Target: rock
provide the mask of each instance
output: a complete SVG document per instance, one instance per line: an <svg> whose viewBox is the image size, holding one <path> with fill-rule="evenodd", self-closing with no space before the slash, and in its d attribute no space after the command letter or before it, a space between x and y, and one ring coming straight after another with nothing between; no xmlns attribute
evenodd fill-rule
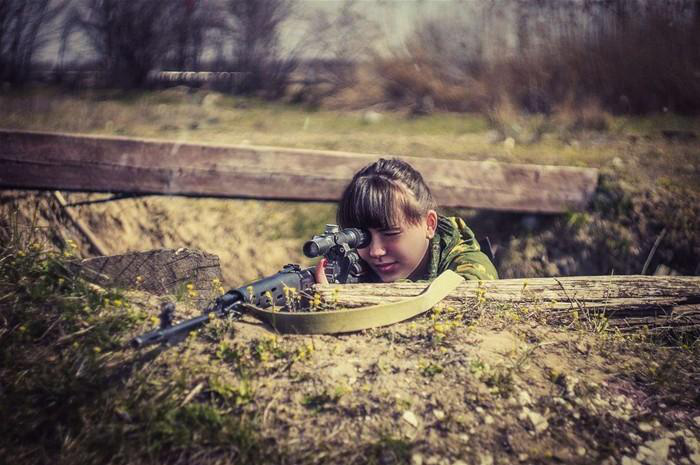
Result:
<svg viewBox="0 0 700 465"><path fill-rule="evenodd" d="M494 460L492 455L487 453L480 455L480 465L492 465L494 464Z"/></svg>
<svg viewBox="0 0 700 465"><path fill-rule="evenodd" d="M439 410L434 410L433 413L437 420L442 420L445 418L445 414L443 411Z"/></svg>
<svg viewBox="0 0 700 465"><path fill-rule="evenodd" d="M362 116L362 122L366 124L374 124L379 122L383 120L384 116L380 113L373 110L369 110L365 112L364 112Z"/></svg>
<svg viewBox="0 0 700 465"><path fill-rule="evenodd" d="M493 424L495 422L494 418L490 415L486 415L484 418L484 424L489 425Z"/></svg>
<svg viewBox="0 0 700 465"><path fill-rule="evenodd" d="M222 99L222 95L217 93L207 93L202 99L201 106L205 108L212 108L216 106Z"/></svg>
<svg viewBox="0 0 700 465"><path fill-rule="evenodd" d="M611 162L612 166L617 169L621 169L624 168L624 161L619 157L614 157Z"/></svg>
<svg viewBox="0 0 700 465"><path fill-rule="evenodd" d="M547 419L543 416L537 412L532 411L528 409L526 413L528 419L529 419L537 434L541 433L547 430L549 425Z"/></svg>
<svg viewBox="0 0 700 465"><path fill-rule="evenodd" d="M636 460L643 462L649 465L664 465L668 463L667 460L669 449L673 442L672 439L666 438L647 442L639 448L636 458Z"/></svg>
<svg viewBox="0 0 700 465"><path fill-rule="evenodd" d="M523 390L518 393L518 403L522 406L527 406L532 404L532 400L528 392L524 390Z"/></svg>
<svg viewBox="0 0 700 465"><path fill-rule="evenodd" d="M640 431L645 432L649 432L653 430L653 427L648 423L639 423L638 428Z"/></svg>
<svg viewBox="0 0 700 465"><path fill-rule="evenodd" d="M630 457L624 456L623 456L621 461L621 465L641 465L641 463L635 459Z"/></svg>
<svg viewBox="0 0 700 465"><path fill-rule="evenodd" d="M402 419L414 427L418 427L418 420L416 416L412 411L408 410L407 410L402 414Z"/></svg>
<svg viewBox="0 0 700 465"><path fill-rule="evenodd" d="M506 150L510 150L514 149L515 145L516 145L515 140L513 137L509 137L504 140L503 145Z"/></svg>
<svg viewBox="0 0 700 465"><path fill-rule="evenodd" d="M580 446L576 448L576 454L581 457L586 455L586 450L584 447Z"/></svg>
<svg viewBox="0 0 700 465"><path fill-rule="evenodd" d="M423 457L422 455L418 453L414 453L411 457L411 465L423 465Z"/></svg>

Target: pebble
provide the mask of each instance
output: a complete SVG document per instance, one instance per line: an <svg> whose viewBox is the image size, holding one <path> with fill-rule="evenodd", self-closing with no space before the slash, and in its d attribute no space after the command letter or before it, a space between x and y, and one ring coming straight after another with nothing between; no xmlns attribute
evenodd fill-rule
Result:
<svg viewBox="0 0 700 465"><path fill-rule="evenodd" d="M621 461L621 465L641 465L641 463L633 458L625 456L623 456Z"/></svg>
<svg viewBox="0 0 700 465"><path fill-rule="evenodd" d="M547 419L539 413L530 410L526 410L523 412L525 417L529 419L532 424L534 428L536 433L541 433L547 430L549 425ZM522 419L522 414L518 417Z"/></svg>
<svg viewBox="0 0 700 465"><path fill-rule="evenodd" d="M523 390L519 392L518 397L518 402L523 406L529 405L533 402L528 392Z"/></svg>
<svg viewBox="0 0 700 465"><path fill-rule="evenodd" d="M411 457L411 465L423 465L423 457L422 455L418 453L414 453Z"/></svg>
<svg viewBox="0 0 700 465"><path fill-rule="evenodd" d="M443 420L445 417L445 413L441 410L434 410L433 413L437 420Z"/></svg>
<svg viewBox="0 0 700 465"><path fill-rule="evenodd" d="M480 457L480 465L492 465L494 464L494 460L492 455L487 453L485 454L481 454Z"/></svg>
<svg viewBox="0 0 700 465"><path fill-rule="evenodd" d="M696 425L700 427L700 416L698 416L694 418L694 421Z"/></svg>
<svg viewBox="0 0 700 465"><path fill-rule="evenodd" d="M402 417L404 421L405 421L414 427L418 427L418 420L415 414L408 410L404 412Z"/></svg>
<svg viewBox="0 0 700 465"><path fill-rule="evenodd" d="M636 456L636 460L645 462L649 465L666 465L669 449L673 442L670 438L663 438L653 441L649 441L640 447Z"/></svg>
<svg viewBox="0 0 700 465"><path fill-rule="evenodd" d="M653 430L653 427L648 423L639 423L638 428L640 431L645 432L649 432Z"/></svg>
<svg viewBox="0 0 700 465"><path fill-rule="evenodd" d="M624 166L624 161L619 157L614 157L611 163L614 168L619 169L623 168Z"/></svg>
<svg viewBox="0 0 700 465"><path fill-rule="evenodd" d="M585 456L586 454L586 450L584 447L580 446L576 449L576 454L580 456Z"/></svg>
<svg viewBox="0 0 700 465"><path fill-rule="evenodd" d="M371 110L369 110L364 113L362 117L362 121L367 124L374 124L379 122L383 119L383 115L381 113Z"/></svg>
<svg viewBox="0 0 700 465"><path fill-rule="evenodd" d="M494 418L490 415L486 415L484 418L484 422L486 425L490 425L494 423L495 422Z"/></svg>

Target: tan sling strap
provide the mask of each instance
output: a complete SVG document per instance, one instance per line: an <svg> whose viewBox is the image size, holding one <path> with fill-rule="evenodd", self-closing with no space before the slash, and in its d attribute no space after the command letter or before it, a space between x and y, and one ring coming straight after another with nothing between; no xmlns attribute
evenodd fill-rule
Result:
<svg viewBox="0 0 700 465"><path fill-rule="evenodd" d="M336 311L308 312L278 312L260 309L252 306L247 306L247 312L269 325L280 333L315 334L329 334L349 332L394 324L416 316L430 309L457 288L465 280L462 276L450 270L446 270L430 283L426 290L419 295L399 302L369 306L364 308Z"/></svg>

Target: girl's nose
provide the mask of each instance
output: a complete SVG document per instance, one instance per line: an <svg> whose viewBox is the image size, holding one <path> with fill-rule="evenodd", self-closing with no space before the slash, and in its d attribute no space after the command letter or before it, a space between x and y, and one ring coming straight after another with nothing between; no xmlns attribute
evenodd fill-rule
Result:
<svg viewBox="0 0 700 465"><path fill-rule="evenodd" d="M369 245L369 253L370 257L375 258L381 257L387 253L382 243L378 240L373 237Z"/></svg>

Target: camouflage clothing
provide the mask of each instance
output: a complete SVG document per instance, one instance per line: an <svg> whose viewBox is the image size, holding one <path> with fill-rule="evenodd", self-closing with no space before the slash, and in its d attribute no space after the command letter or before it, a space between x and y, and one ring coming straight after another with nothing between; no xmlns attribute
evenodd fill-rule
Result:
<svg viewBox="0 0 700 465"><path fill-rule="evenodd" d="M480 249L479 244L471 230L461 218L439 216L437 232L431 240L429 247L430 254L427 271L427 276L423 279L432 280L447 269L454 271L468 280L489 280L498 279L498 273L491 261Z"/></svg>

